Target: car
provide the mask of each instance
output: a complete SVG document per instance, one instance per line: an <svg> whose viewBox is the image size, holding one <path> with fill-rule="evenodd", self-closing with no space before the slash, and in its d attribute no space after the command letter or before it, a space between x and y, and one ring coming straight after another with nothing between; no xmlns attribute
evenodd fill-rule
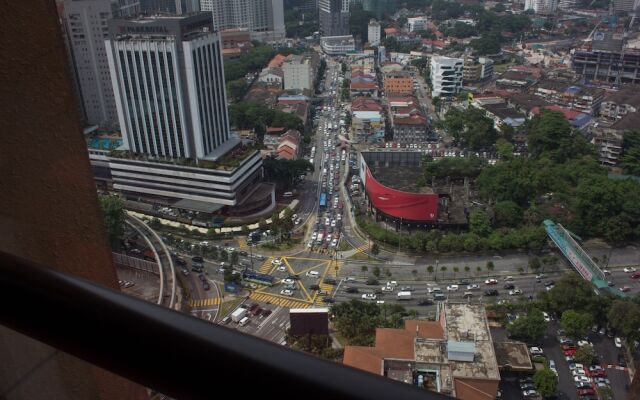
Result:
<svg viewBox="0 0 640 400"><path fill-rule="evenodd" d="M189 270L185 269L182 269L181 271L184 276L188 276L190 274Z"/></svg>
<svg viewBox="0 0 640 400"><path fill-rule="evenodd" d="M389 286L382 286L381 289L383 292L393 292L394 288L395 287Z"/></svg>
<svg viewBox="0 0 640 400"><path fill-rule="evenodd" d="M418 303L419 306L427 306L432 305L434 304L433 300L428 298L425 298L418 301Z"/></svg>
<svg viewBox="0 0 640 400"><path fill-rule="evenodd" d="M551 320L550 315L546 312L542 311L544 312L542 312L543 316L545 322L550 322Z"/></svg>
<svg viewBox="0 0 640 400"><path fill-rule="evenodd" d="M578 395L581 396L588 396L596 394L593 388L581 388L579 389L578 390Z"/></svg>
<svg viewBox="0 0 640 400"><path fill-rule="evenodd" d="M465 279L460 279L458 283L458 285L463 286L468 285L470 284L469 280Z"/></svg>
<svg viewBox="0 0 640 400"><path fill-rule="evenodd" d="M575 383L582 382L588 383L590 382L590 378L584 375L578 375L573 377Z"/></svg>
<svg viewBox="0 0 640 400"><path fill-rule="evenodd" d="M372 293L366 293L361 296L362 299L367 300L376 300L377 298L376 294Z"/></svg>
<svg viewBox="0 0 640 400"><path fill-rule="evenodd" d="M210 290L210 286L208 282L203 281L203 289L206 291Z"/></svg>
<svg viewBox="0 0 640 400"><path fill-rule="evenodd" d="M569 363L575 362L574 361L574 360L573 356L565 356L565 360Z"/></svg>
<svg viewBox="0 0 640 400"><path fill-rule="evenodd" d="M509 295L521 295L523 292L519 289L509 290Z"/></svg>
<svg viewBox="0 0 640 400"><path fill-rule="evenodd" d="M543 273L539 274L538 274L534 277L537 279L542 279L546 277L547 276Z"/></svg>
<svg viewBox="0 0 640 400"><path fill-rule="evenodd" d="M529 383L533 384L534 383L533 378L529 377L523 377L525 378L520 378L518 381L520 384Z"/></svg>
<svg viewBox="0 0 640 400"><path fill-rule="evenodd" d="M457 291L459 288L459 286L457 285L448 285L447 287L447 291Z"/></svg>
<svg viewBox="0 0 640 400"><path fill-rule="evenodd" d="M498 290L492 289L488 290L487 290L484 292L486 296L498 296L499 294Z"/></svg>
<svg viewBox="0 0 640 400"><path fill-rule="evenodd" d="M530 347L529 350L530 354L535 355L542 355L544 354L542 349L539 347Z"/></svg>
<svg viewBox="0 0 640 400"><path fill-rule="evenodd" d="M245 257L249 255L248 254L246 251L240 251L238 254L241 256Z"/></svg>
<svg viewBox="0 0 640 400"><path fill-rule="evenodd" d="M295 280L288 278L286 278L282 280L282 282L283 284L288 285L295 284Z"/></svg>
<svg viewBox="0 0 640 400"><path fill-rule="evenodd" d="M266 317L270 315L272 312L272 310L268 309L263 309L262 312L262 317Z"/></svg>
<svg viewBox="0 0 640 400"><path fill-rule="evenodd" d="M622 292L626 292L630 291L630 287L626 286L622 286L624 287L620 287L619 290Z"/></svg>
<svg viewBox="0 0 640 400"><path fill-rule="evenodd" d="M511 290L515 288L515 285L513 284L506 284L502 287L507 290Z"/></svg>
<svg viewBox="0 0 640 400"><path fill-rule="evenodd" d="M544 283L545 288L546 287L554 286L555 285L555 281L551 280Z"/></svg>
<svg viewBox="0 0 640 400"><path fill-rule="evenodd" d="M328 297L327 297L322 300L325 303L334 303L335 301L335 299Z"/></svg>
<svg viewBox="0 0 640 400"><path fill-rule="evenodd" d="M615 345L617 348L621 348L622 346L622 340L618 337L617 336L614 340Z"/></svg>
<svg viewBox="0 0 640 400"><path fill-rule="evenodd" d="M366 281L366 285L372 286L375 285L379 285L379 281L375 279L371 278Z"/></svg>
<svg viewBox="0 0 640 400"><path fill-rule="evenodd" d="M640 278L640 271L638 272L636 272L632 273L630 277L633 279L637 279Z"/></svg>
<svg viewBox="0 0 640 400"><path fill-rule="evenodd" d="M621 353L617 355L618 361L618 365L621 367L626 367L626 362L623 354Z"/></svg>
<svg viewBox="0 0 640 400"><path fill-rule="evenodd" d="M481 287L477 284L470 284L468 285L467 286L467 290L479 290L480 288Z"/></svg>
<svg viewBox="0 0 640 400"><path fill-rule="evenodd" d="M573 376L587 376L587 374L585 370L580 368L577 368L571 371Z"/></svg>
<svg viewBox="0 0 640 400"><path fill-rule="evenodd" d="M515 280L514 279L512 276L507 276L504 278L502 279L507 282L511 282Z"/></svg>
<svg viewBox="0 0 640 400"><path fill-rule="evenodd" d="M524 390L522 393L523 397L533 397L538 396L538 392L536 390L532 390L532 389L530 390Z"/></svg>
<svg viewBox="0 0 640 400"><path fill-rule="evenodd" d="M577 351L575 348L571 348L573 349L570 349L563 351L563 353L565 356L569 356L573 357Z"/></svg>
<svg viewBox="0 0 640 400"><path fill-rule="evenodd" d="M355 281L356 279L356 278L352 276L349 276L345 278L345 281L348 282Z"/></svg>
<svg viewBox="0 0 640 400"><path fill-rule="evenodd" d="M598 334L601 335L605 335L606 333L606 329L607 328L603 327L599 329Z"/></svg>
<svg viewBox="0 0 640 400"><path fill-rule="evenodd" d="M134 282L126 281L124 283L124 288L128 288L134 286L135 284Z"/></svg>
<svg viewBox="0 0 640 400"><path fill-rule="evenodd" d="M324 278L323 283L333 285L335 285L337 282L335 278L328 276Z"/></svg>
<svg viewBox="0 0 640 400"><path fill-rule="evenodd" d="M201 281L206 282L207 279L203 273L200 273L198 276L198 277Z"/></svg>
<svg viewBox="0 0 640 400"><path fill-rule="evenodd" d="M520 384L520 389L523 390L535 390L536 387L535 386L533 383L522 383L524 384Z"/></svg>
<svg viewBox="0 0 640 400"><path fill-rule="evenodd" d="M400 291L411 291L414 289L410 286L402 286L400 289Z"/></svg>
<svg viewBox="0 0 640 400"><path fill-rule="evenodd" d="M485 280L485 284L490 285L494 285L498 283L499 282L495 279L492 278Z"/></svg>
<svg viewBox="0 0 640 400"><path fill-rule="evenodd" d="M631 273L636 272L636 268L634 267L627 267L623 268L623 270L625 273Z"/></svg>
<svg viewBox="0 0 640 400"><path fill-rule="evenodd" d="M284 289L280 291L280 294L286 296L291 296L293 295L293 291L289 289Z"/></svg>
<svg viewBox="0 0 640 400"><path fill-rule="evenodd" d="M230 322L231 321L231 317L229 316L224 317L221 321L221 324L226 324Z"/></svg>
<svg viewBox="0 0 640 400"><path fill-rule="evenodd" d="M610 385L610 380L606 378L602 377L597 377L593 379L596 384L603 383L607 385Z"/></svg>
<svg viewBox="0 0 640 400"><path fill-rule="evenodd" d="M611 275L611 271L607 269L604 269L602 270L605 275Z"/></svg>
<svg viewBox="0 0 640 400"><path fill-rule="evenodd" d="M279 258L274 258L272 261L272 265L280 265L282 264L282 260Z"/></svg>
<svg viewBox="0 0 640 400"><path fill-rule="evenodd" d="M359 289L355 287L346 287L345 290L345 292L350 293L358 293L359 291Z"/></svg>
<svg viewBox="0 0 640 400"><path fill-rule="evenodd" d="M574 384L577 389L584 388L592 388L592 386L591 382L574 382Z"/></svg>
<svg viewBox="0 0 640 400"><path fill-rule="evenodd" d="M546 291L550 291L556 286L552 285L550 286L546 286L545 289Z"/></svg>
<svg viewBox="0 0 640 400"><path fill-rule="evenodd" d="M580 340L577 342L577 346L579 347L588 346L592 346L594 345L590 342L586 340Z"/></svg>

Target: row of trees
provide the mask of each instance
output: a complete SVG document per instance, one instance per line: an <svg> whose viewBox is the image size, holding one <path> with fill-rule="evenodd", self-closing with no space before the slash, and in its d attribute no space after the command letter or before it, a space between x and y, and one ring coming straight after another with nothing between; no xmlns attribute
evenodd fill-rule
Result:
<svg viewBox="0 0 640 400"><path fill-rule="evenodd" d="M336 304L331 307L331 311L333 323L336 329L346 340L348 345L371 346L375 344L375 329L379 327L386 328L402 328L404 325L404 319L408 317L417 317L416 311L407 311L402 306L385 304L381 305L370 302L365 303L358 300L350 300L352 301Z"/></svg>
<svg viewBox="0 0 640 400"><path fill-rule="evenodd" d="M590 237L603 237L613 244L640 237L640 210L635 205L640 204L640 185L631 179L615 180L608 178L606 169L598 164L594 149L579 132L573 131L561 113L544 111L525 125L528 135L528 157L511 158L483 169L477 180L478 191L483 199L501 204L501 224L512 227L520 221L527 223L537 224L546 218L553 218L581 236ZM510 214L513 218L503 219Z"/></svg>
<svg viewBox="0 0 640 400"><path fill-rule="evenodd" d="M452 107L447 112L444 119L437 123L438 127L444 128L453 138L457 146L473 150L479 150L491 148L495 144L498 137L498 133L494 127L494 123L490 118L486 117L483 111L475 107L468 107L465 111Z"/></svg>
<svg viewBox="0 0 640 400"><path fill-rule="evenodd" d="M248 101L244 101L234 104L229 107L229 116L231 124L240 129L253 129L258 137L262 139L268 126L282 127L286 129L296 129L303 133L304 127L303 121L298 116L273 109L259 103Z"/></svg>
<svg viewBox="0 0 640 400"><path fill-rule="evenodd" d="M263 166L266 180L275 183L279 189L285 191L292 188L301 175L314 171L314 166L308 160L302 159L293 160L279 159L272 157L268 157L263 160Z"/></svg>
<svg viewBox="0 0 640 400"><path fill-rule="evenodd" d="M623 147L623 153L619 165L625 174L640 176L640 131L634 131L627 131L624 136Z"/></svg>
<svg viewBox="0 0 640 400"><path fill-rule="evenodd" d="M523 226L515 229L511 228L492 229L486 215L477 214L472 220L473 231L467 233L447 233L438 230L422 231L415 231L408 234L400 234L384 228L373 222L368 222L362 218L358 218L359 227L375 240L392 246L419 252L442 253L468 251L466 252L488 251L496 251L510 249L521 249L533 251L540 251L546 243L546 234L543 227L538 224Z"/></svg>

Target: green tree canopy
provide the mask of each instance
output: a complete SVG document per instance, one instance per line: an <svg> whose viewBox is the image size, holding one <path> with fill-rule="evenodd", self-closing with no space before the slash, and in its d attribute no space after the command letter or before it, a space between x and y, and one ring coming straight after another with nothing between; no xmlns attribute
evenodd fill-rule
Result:
<svg viewBox="0 0 640 400"><path fill-rule="evenodd" d="M593 317L587 313L583 313L570 309L563 312L561 316L561 325L568 336L575 338L580 338L585 337L590 327L593 323Z"/></svg>
<svg viewBox="0 0 640 400"><path fill-rule="evenodd" d="M488 217L484 211L479 210L475 210L470 213L469 219L469 227L471 232L480 236L484 237L488 236L491 232L491 223Z"/></svg>
<svg viewBox="0 0 640 400"><path fill-rule="evenodd" d="M546 398L555 395L557 389L558 379L554 372L548 368L544 368L536 371L533 378L536 388L540 395Z"/></svg>
<svg viewBox="0 0 640 400"><path fill-rule="evenodd" d="M488 148L494 145L498 136L492 120L485 116L483 111L474 107L470 107L466 110L460 110L456 108L450 108L445 115L445 119L440 123L454 139L458 145L469 148L473 150L480 150L484 148Z"/></svg>
<svg viewBox="0 0 640 400"><path fill-rule="evenodd" d="M523 215L523 209L514 202L510 200L497 202L494 209L496 224L499 227L515 227L519 225L522 221Z"/></svg>
<svg viewBox="0 0 640 400"><path fill-rule="evenodd" d="M112 194L111 196L100 196L100 204L103 215L107 234L107 238L112 247L118 245L124 234L124 221L125 217L124 204L121 198Z"/></svg>
<svg viewBox="0 0 640 400"><path fill-rule="evenodd" d="M525 316L522 316L506 327L511 335L512 336L527 341L532 342L536 341L542 337L546 330L546 323L541 311L536 310Z"/></svg>

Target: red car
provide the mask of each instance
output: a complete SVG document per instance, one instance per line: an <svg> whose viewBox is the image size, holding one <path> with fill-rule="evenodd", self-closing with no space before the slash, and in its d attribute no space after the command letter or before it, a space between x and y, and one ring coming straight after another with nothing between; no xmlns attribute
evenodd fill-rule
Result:
<svg viewBox="0 0 640 400"><path fill-rule="evenodd" d="M600 370L589 371L589 373L588 373L590 377L606 377L607 375L606 371L604 370L598 369Z"/></svg>
<svg viewBox="0 0 640 400"><path fill-rule="evenodd" d="M576 352L577 351L574 347L573 349L570 349L566 350L563 352L565 356L573 356Z"/></svg>
<svg viewBox="0 0 640 400"><path fill-rule="evenodd" d="M585 388L583 389L578 389L578 395L581 396L587 396L594 395L595 393L594 389L590 388Z"/></svg>
<svg viewBox="0 0 640 400"><path fill-rule="evenodd" d="M638 271L633 273L632 273L630 277L633 279L637 279L640 278L640 271Z"/></svg>
<svg viewBox="0 0 640 400"><path fill-rule="evenodd" d="M560 346L563 351L570 350L576 350L576 347L572 345L564 344Z"/></svg>

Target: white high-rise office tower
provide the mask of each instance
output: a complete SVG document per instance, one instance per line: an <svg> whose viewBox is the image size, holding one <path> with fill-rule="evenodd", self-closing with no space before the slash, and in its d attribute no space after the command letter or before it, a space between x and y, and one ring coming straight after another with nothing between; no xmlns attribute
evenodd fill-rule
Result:
<svg viewBox="0 0 640 400"><path fill-rule="evenodd" d="M219 37L213 30L211 13L198 13L184 16L168 15L147 16L134 19L109 21L109 37L105 42L124 146L132 152L173 158L216 159L229 149L229 127L223 65Z"/></svg>
<svg viewBox="0 0 640 400"><path fill-rule="evenodd" d="M319 8L320 34L323 36L341 36L349 34L349 0L319 0Z"/></svg>
<svg viewBox="0 0 640 400"><path fill-rule="evenodd" d="M456 95L460 90L462 86L463 76L463 68L464 60L460 58L453 58L442 56L433 56L431 60L430 77L433 88L432 93L433 97L446 96Z"/></svg>
<svg viewBox="0 0 640 400"><path fill-rule="evenodd" d="M213 11L214 26L216 30L231 29L246 29L251 32L254 38L268 40L272 39L277 40L283 39L285 35L285 26L284 19L283 0L201 0L200 6L202 11Z"/></svg>
<svg viewBox="0 0 640 400"><path fill-rule="evenodd" d="M380 44L381 36L381 27L380 23L373 19L369 22L368 27L368 41L371 46L376 46Z"/></svg>
<svg viewBox="0 0 640 400"><path fill-rule="evenodd" d="M116 107L109 72L109 68L106 55L104 41L108 34L106 21L113 17L114 11L118 13L120 2L108 0L65 0L64 5L64 21L70 52L73 71L78 85L87 124L106 126L115 125L118 120ZM128 11L135 2L123 2Z"/></svg>

